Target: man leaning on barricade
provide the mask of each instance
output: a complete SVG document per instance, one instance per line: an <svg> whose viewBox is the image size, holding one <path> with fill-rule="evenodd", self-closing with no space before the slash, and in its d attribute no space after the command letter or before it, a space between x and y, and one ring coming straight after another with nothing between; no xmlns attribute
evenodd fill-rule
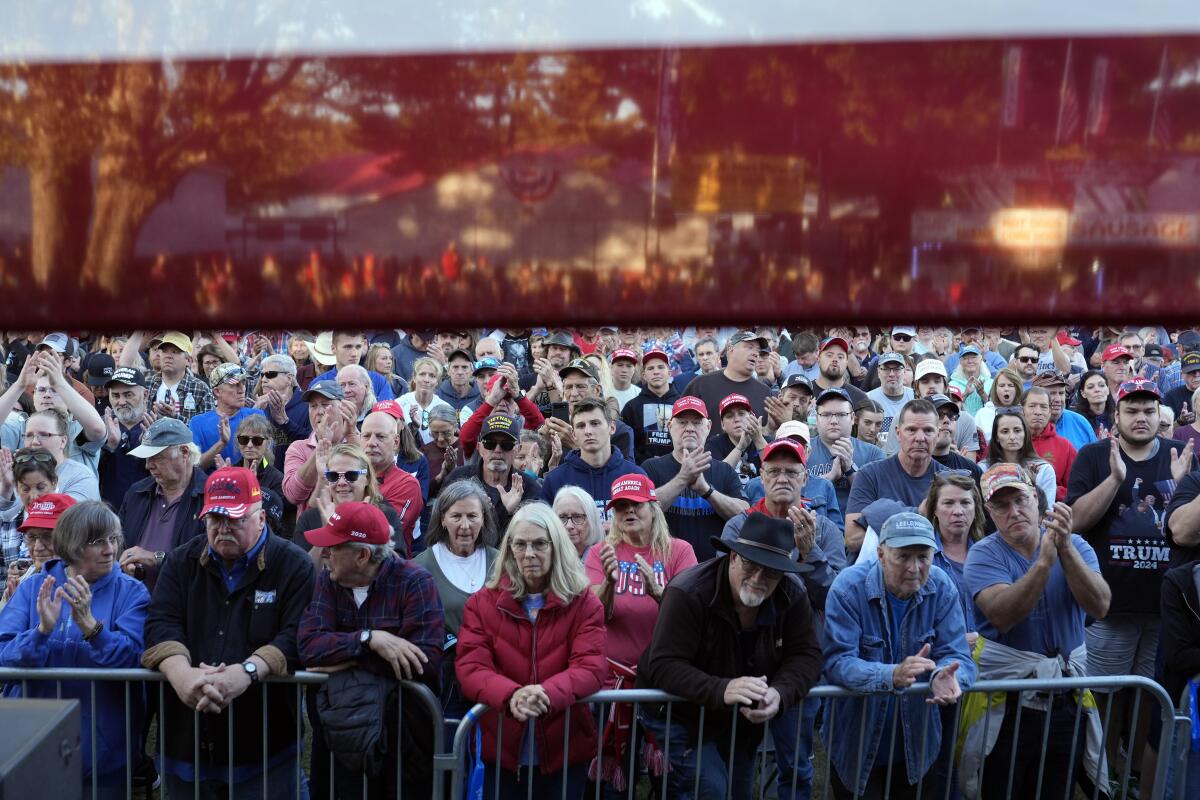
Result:
<svg viewBox="0 0 1200 800"><path fill-rule="evenodd" d="M803 700L820 675L821 661L810 602L796 574L813 569L792 558L795 529L792 521L751 513L732 543L713 538L713 546L727 554L685 570L666 587L651 643L639 662L637 687L659 689L687 700L669 710L665 705L644 708L643 723L670 759L670 798L722 797L749 798L752 792L756 749L770 720Z"/></svg>
<svg viewBox="0 0 1200 800"><path fill-rule="evenodd" d="M268 532L258 479L246 468L228 467L216 470L207 480L201 515L208 535L191 539L166 555L147 614L143 666L161 671L171 686L164 687L159 731L165 758L160 770L170 796L212 798L243 797L295 798L300 745L295 687L285 685L263 686L264 677L291 673L297 666L296 632L301 615L311 599L315 575L312 562L299 547Z"/></svg>
<svg viewBox="0 0 1200 800"><path fill-rule="evenodd" d="M1073 531L1072 508L1057 502L1051 510L1024 467L1006 462L989 468L980 482L985 505L998 530L969 549L963 577L974 600L978 632L983 641L978 654L981 679L1000 680L1087 675L1084 618L1103 619L1112 597L1092 547ZM1002 706L989 702L969 727L959 768L965 794L980 790L984 799L1014 797L1064 797L1071 783L1104 774L1103 789L1108 779L1098 750L1099 724L1090 693L1062 692L1011 692ZM979 786L978 771L981 765L986 777ZM1011 775L1011 782L996 778Z"/></svg>
<svg viewBox="0 0 1200 800"><path fill-rule="evenodd" d="M944 797L949 771L947 764L935 764L943 737L954 734L942 728L941 717L931 706L953 705L975 680L976 667L967 644L964 617L954 580L932 562L938 544L931 522L919 515L904 511L889 518L879 531L878 559L857 564L840 572L827 595L824 654L826 680L856 692L873 693L869 696L832 699L826 706L825 745L831 759L831 781L835 798L877 798ZM930 683L930 694L897 694L920 680Z"/></svg>

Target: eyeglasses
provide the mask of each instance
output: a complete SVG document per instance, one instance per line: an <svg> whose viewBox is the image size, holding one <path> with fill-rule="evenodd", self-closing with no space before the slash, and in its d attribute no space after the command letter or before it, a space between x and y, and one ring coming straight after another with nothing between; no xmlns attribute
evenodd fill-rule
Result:
<svg viewBox="0 0 1200 800"><path fill-rule="evenodd" d="M252 445L256 447L263 445L266 440L266 438L262 436L244 435L238 435L236 438L239 445L243 446Z"/></svg>
<svg viewBox="0 0 1200 800"><path fill-rule="evenodd" d="M66 435L53 432L42 432L31 430L26 430L23 436L27 439L35 439L40 440L49 437L62 437Z"/></svg>
<svg viewBox="0 0 1200 800"><path fill-rule="evenodd" d="M762 470L762 476L773 479L782 476L795 480L799 478L804 473L804 469L790 468L767 467Z"/></svg>
<svg viewBox="0 0 1200 800"><path fill-rule="evenodd" d="M52 547L52 533L48 531L45 533L23 533L22 536L27 545L31 546L37 542L47 547Z"/></svg>
<svg viewBox="0 0 1200 800"><path fill-rule="evenodd" d="M1023 491L1014 495L1011 499L1000 501L992 499L985 502L985 506L994 514L1006 514L1015 509L1023 509L1036 502L1028 492Z"/></svg>
<svg viewBox="0 0 1200 800"><path fill-rule="evenodd" d="M531 541L521 541L519 540L510 542L510 549L517 554L523 554L530 550L537 553L545 553L550 549L551 543L549 539L538 539Z"/></svg>
<svg viewBox="0 0 1200 800"><path fill-rule="evenodd" d="M365 470L349 470L342 472L331 470L326 470L324 474L325 480L331 484L335 484L344 479L347 483L355 483L366 474Z"/></svg>
<svg viewBox="0 0 1200 800"><path fill-rule="evenodd" d="M889 363L879 367L877 371L888 373L897 373L903 371L904 367L893 363Z"/></svg>
<svg viewBox="0 0 1200 800"><path fill-rule="evenodd" d="M14 456L14 464L21 464L33 462L49 464L55 463L56 459L48 452L41 450L29 451L23 453L19 453ZM26 431L26 436L30 436L30 432Z"/></svg>
<svg viewBox="0 0 1200 800"><path fill-rule="evenodd" d="M818 418L828 420L832 419L843 420L852 416L852 412L819 412L817 415Z"/></svg>
<svg viewBox="0 0 1200 800"><path fill-rule="evenodd" d="M1021 363L1029 364L1032 363L1036 363L1039 361L1039 357L1018 357L1017 360Z"/></svg>
<svg viewBox="0 0 1200 800"><path fill-rule="evenodd" d="M277 377L282 374L290 375L292 373L285 373L281 371L263 371L262 376L266 379L273 379Z"/></svg>
<svg viewBox="0 0 1200 800"><path fill-rule="evenodd" d="M581 526L586 523L587 519L586 515L582 514L559 514L558 517L565 527L573 525L577 526Z"/></svg>
<svg viewBox="0 0 1200 800"><path fill-rule="evenodd" d="M760 575L765 580L778 580L782 578L783 574L781 571L769 568L748 560L744 557L739 557L742 573L746 576Z"/></svg>
<svg viewBox="0 0 1200 800"><path fill-rule="evenodd" d="M507 438L496 438L489 440L482 440L478 442L479 446L487 450L494 451L498 449L504 452L510 452L516 447L516 442Z"/></svg>
<svg viewBox="0 0 1200 800"><path fill-rule="evenodd" d="M99 546L109 544L116 545L122 537L118 534L113 533L88 541L86 546Z"/></svg>

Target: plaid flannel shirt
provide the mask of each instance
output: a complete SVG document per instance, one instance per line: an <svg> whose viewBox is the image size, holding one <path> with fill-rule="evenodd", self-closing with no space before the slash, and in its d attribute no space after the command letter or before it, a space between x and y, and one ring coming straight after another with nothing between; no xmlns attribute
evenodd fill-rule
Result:
<svg viewBox="0 0 1200 800"><path fill-rule="evenodd" d="M210 411L216 407L211 389L208 384L198 378L190 370L185 372L184 376L174 390L179 402L178 418L186 424L196 415ZM163 382L161 375L155 375L149 379L149 385L147 393L147 402L151 407L156 400L157 393ZM191 394L195 401L195 408L189 409L184 407L184 398Z"/></svg>
<svg viewBox="0 0 1200 800"><path fill-rule="evenodd" d="M435 582L427 571L413 562L399 557L384 560L361 607L357 606L352 590L334 583L326 569L317 579L312 600L302 616L298 633L300 660L305 667L328 666L353 661L382 674L394 674L390 666L379 656L358 641L362 630L382 630L400 637L420 648L428 657L419 680L438 692L444 637L444 612Z"/></svg>

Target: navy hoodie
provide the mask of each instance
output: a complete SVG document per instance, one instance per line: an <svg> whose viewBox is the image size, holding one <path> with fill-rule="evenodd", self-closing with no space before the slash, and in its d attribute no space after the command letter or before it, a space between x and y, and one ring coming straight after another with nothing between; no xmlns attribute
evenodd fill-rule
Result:
<svg viewBox="0 0 1200 800"><path fill-rule="evenodd" d="M608 517L605 507L610 497L612 483L619 477L632 473L647 475L644 471L632 461L625 458L617 447L613 447L610 459L602 468L594 468L584 461L579 451L571 451L564 458L563 463L545 476L542 485L542 497L545 502L552 505L558 490L565 486L577 486L588 492L595 501L603 519Z"/></svg>

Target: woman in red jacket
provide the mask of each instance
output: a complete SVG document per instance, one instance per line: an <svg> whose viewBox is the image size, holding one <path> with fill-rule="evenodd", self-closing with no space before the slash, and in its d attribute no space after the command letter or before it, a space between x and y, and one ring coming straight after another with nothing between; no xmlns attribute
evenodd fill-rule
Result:
<svg viewBox="0 0 1200 800"><path fill-rule="evenodd" d="M590 711L583 707L572 709L570 716L569 747L564 765L567 711L577 700L599 690L607 674L606 637L602 603L589 589L589 582L566 531L549 505L529 502L513 515L486 588L468 598L459 632L456 671L464 696L493 708L481 721L485 770L485 797L493 797L499 782L501 797L526 797L532 780L534 796L559 796L566 780L565 797L579 797L583 791L587 766L597 749L596 727ZM502 751L497 752L497 731L501 728Z"/></svg>

